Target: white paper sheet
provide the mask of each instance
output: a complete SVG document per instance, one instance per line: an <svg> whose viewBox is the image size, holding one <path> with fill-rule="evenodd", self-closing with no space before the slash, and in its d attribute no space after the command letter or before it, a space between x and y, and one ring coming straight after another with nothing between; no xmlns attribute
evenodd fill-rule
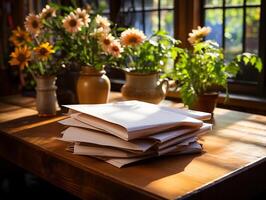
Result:
<svg viewBox="0 0 266 200"><path fill-rule="evenodd" d="M86 144L84 144L76 142L74 145L73 153L76 154L80 155L97 156L105 157L120 158L126 158L141 157L149 155L153 155L155 154L159 156L163 155L172 151L174 151L179 147L188 146L189 144L197 141L197 137L190 137L192 138L185 139L182 143L175 145L162 149L150 149L149 151L143 152L132 152L126 151L123 149L116 148L98 145Z"/></svg>
<svg viewBox="0 0 266 200"><path fill-rule="evenodd" d="M70 117L59 121L57 122L63 125L75 127L85 128L87 129L100 131L104 132L106 131L97 128L88 124L87 124L75 119L76 118ZM77 114L72 114L72 116L74 116Z"/></svg>
<svg viewBox="0 0 266 200"><path fill-rule="evenodd" d="M115 147L119 148L132 150L137 151L142 151L142 152L146 151L153 146L156 142L157 141L147 140L138 140L130 142L128 142L114 136L100 132L92 130L90 130L74 127L70 127L65 130L64 129L62 140L72 142L81 142L100 145L105 146Z"/></svg>
<svg viewBox="0 0 266 200"><path fill-rule="evenodd" d="M155 157L159 157L156 155L149 155L138 158L109 158L109 159L105 157L96 157L116 167L120 168L125 166L139 161L144 160ZM194 142L190 144L179 149L177 147L177 149L173 151L163 155L163 156L174 155L179 155L196 153L200 153L202 151L202 147L198 142Z"/></svg>
<svg viewBox="0 0 266 200"><path fill-rule="evenodd" d="M183 135L186 134L197 131L201 131L199 133L213 129L212 128L212 124L204 123L203 126L198 129L199 128L183 127L182 127L178 129L170 131L167 131L148 136L148 138L150 138L162 142L160 143L168 141Z"/></svg>
<svg viewBox="0 0 266 200"><path fill-rule="evenodd" d="M199 127L204 123L200 120L195 119L179 113L170 111L165 109L160 106L148 103L137 101L124 101L122 102L113 103L107 104L85 105L66 105L66 107L84 114L77 115L75 118L76 119L83 122L95 127L102 129L123 139L128 140L146 136L155 133L156 131L160 132L160 131L168 129L172 127L184 126ZM151 130L144 130L146 129L153 129Z"/></svg>
<svg viewBox="0 0 266 200"><path fill-rule="evenodd" d="M165 109L172 112L177 112L177 113L185 115L196 119L203 120L210 120L212 116L212 114L210 113L198 111L185 109L175 108L163 106L161 106Z"/></svg>

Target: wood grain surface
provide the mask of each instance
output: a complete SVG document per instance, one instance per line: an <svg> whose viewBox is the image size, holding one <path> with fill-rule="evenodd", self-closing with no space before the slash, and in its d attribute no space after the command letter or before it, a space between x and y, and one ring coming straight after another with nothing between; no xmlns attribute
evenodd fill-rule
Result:
<svg viewBox="0 0 266 200"><path fill-rule="evenodd" d="M120 169L99 160L90 157L73 155L66 150L68 143L57 140L61 133L66 127L56 122L66 117L61 115L51 118L39 118L34 108L34 103L27 107L20 103L26 100L21 97L15 100L10 97L10 101L5 99L4 103L0 103L0 156L5 158L39 176L53 184L83 199L167 199L231 199L238 198L247 199L266 188L266 117L216 108L214 116L214 130L200 138L205 150L202 154L167 157L145 161ZM112 93L111 101L118 101L122 99L119 93ZM177 104L166 100L163 104L171 106L182 107L182 104Z"/></svg>

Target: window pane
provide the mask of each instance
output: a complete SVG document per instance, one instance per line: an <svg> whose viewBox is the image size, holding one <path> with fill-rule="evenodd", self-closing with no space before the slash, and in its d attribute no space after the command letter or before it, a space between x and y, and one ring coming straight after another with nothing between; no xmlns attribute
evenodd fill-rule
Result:
<svg viewBox="0 0 266 200"><path fill-rule="evenodd" d="M205 0L205 6L222 6L222 0Z"/></svg>
<svg viewBox="0 0 266 200"><path fill-rule="evenodd" d="M158 9L158 0L145 0L144 3L144 8L145 10L150 9Z"/></svg>
<svg viewBox="0 0 266 200"><path fill-rule="evenodd" d="M143 30L142 15L142 13L140 12L135 13L131 12L128 12L124 14L119 18L124 19L121 22L122 26L133 27L137 28L141 30Z"/></svg>
<svg viewBox="0 0 266 200"><path fill-rule="evenodd" d="M231 60L237 54L241 53L242 51L242 46L243 26L243 9L226 9L225 29L225 56L227 60Z"/></svg>
<svg viewBox="0 0 266 200"><path fill-rule="evenodd" d="M260 12L260 8L247 8L246 13L246 51L249 52L258 54L258 46L259 28Z"/></svg>
<svg viewBox="0 0 266 200"><path fill-rule="evenodd" d="M121 1L121 2L123 6L122 11L126 11L131 10L131 11L135 9L136 10L142 10L142 1L140 0L133 0L135 1L129 0L125 0Z"/></svg>
<svg viewBox="0 0 266 200"><path fill-rule="evenodd" d="M161 30L165 30L166 31L172 36L174 36L174 12L172 11L162 11L161 14Z"/></svg>
<svg viewBox="0 0 266 200"><path fill-rule="evenodd" d="M205 38L208 39L217 41L220 46L222 46L222 15L222 9L209 9L211 10L206 10L205 15L205 26L207 26L211 27L212 30L211 33Z"/></svg>
<svg viewBox="0 0 266 200"><path fill-rule="evenodd" d="M246 3L248 5L260 5L261 4L261 0L247 0Z"/></svg>
<svg viewBox="0 0 266 200"><path fill-rule="evenodd" d="M156 11L152 11L154 12L145 12L145 34L149 36L153 34L153 31L157 31L158 29L158 12Z"/></svg>
<svg viewBox="0 0 266 200"><path fill-rule="evenodd" d="M230 6L235 5L233 6L238 5L243 5L244 4L244 0L226 0L226 6Z"/></svg>
<svg viewBox="0 0 266 200"><path fill-rule="evenodd" d="M174 8L174 0L161 0L161 6L162 10L164 8Z"/></svg>

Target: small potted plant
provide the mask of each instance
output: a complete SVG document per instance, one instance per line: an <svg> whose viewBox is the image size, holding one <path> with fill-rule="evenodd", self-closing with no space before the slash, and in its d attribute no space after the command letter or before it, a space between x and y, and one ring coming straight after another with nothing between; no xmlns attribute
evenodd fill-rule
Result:
<svg viewBox="0 0 266 200"><path fill-rule="evenodd" d="M177 60L173 71L169 72L168 76L175 80L177 80L182 100L184 104L189 106L189 108L212 113L215 107L218 94L218 88L224 88L228 97L228 79L236 76L240 69L240 65L242 64L254 66L258 71L262 71L262 63L260 58L253 54L247 53L243 53L236 56L232 61L228 62L225 61L223 51L215 41L207 40L203 41L203 38L210 33L211 29L208 27L198 27L198 29L189 34L188 40L192 46L192 49L185 49L177 48Z"/></svg>
<svg viewBox="0 0 266 200"><path fill-rule="evenodd" d="M58 20L57 15L57 10L47 5L39 15L30 14L26 17L25 24L26 31L20 28L14 30L10 40L15 47L15 51L11 53L9 63L14 66L19 66L20 70L21 71L25 70L31 73L37 84L36 89L36 106L40 116L46 116L55 115L58 107L56 95L56 88L55 84L56 76L61 67L60 61L58 54L60 46L54 37L55 33L51 26L51 24ZM22 83L24 81L22 77L21 79Z"/></svg>
<svg viewBox="0 0 266 200"><path fill-rule="evenodd" d="M122 57L120 65L120 68L125 71L126 75L126 82L123 86L121 90L123 97L127 99L135 99L152 103L156 104L163 100L168 89L168 81L166 80L159 81L160 76L165 70L169 64L173 62L176 56L176 52L175 48L180 43L163 31L158 31L148 38L144 34L143 32L134 28L129 28L121 33L120 39L124 52L122 53ZM163 87L164 84L167 87Z"/></svg>

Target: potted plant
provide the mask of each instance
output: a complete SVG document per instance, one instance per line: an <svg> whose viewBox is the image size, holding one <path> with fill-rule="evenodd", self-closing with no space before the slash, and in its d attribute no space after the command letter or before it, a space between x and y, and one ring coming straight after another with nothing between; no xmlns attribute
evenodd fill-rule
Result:
<svg viewBox="0 0 266 200"><path fill-rule="evenodd" d="M68 48L65 49L68 62L75 62L75 64L81 66L80 76L77 82L77 91L79 103L105 103L108 101L110 90L110 82L108 78L105 74L104 68L107 64L111 65L115 60L116 58L120 57L123 50L119 42L115 37L110 27L111 23L108 19L100 15L90 15L86 9L77 8L65 16L62 21L65 30L64 37L68 38Z"/></svg>
<svg viewBox="0 0 266 200"><path fill-rule="evenodd" d="M253 54L247 53L243 53L236 56L232 61L228 62L225 61L223 51L215 41L207 40L203 41L203 38L210 33L211 29L208 27L198 27L198 29L189 34L188 40L192 46L192 49L185 49L177 48L177 60L173 71L169 72L168 76L177 81L180 88L180 92L183 103L192 109L204 111L212 113L215 107L218 94L219 88L225 88L228 97L228 79L236 76L240 69L241 64L249 65L253 66L260 71L262 70L262 63L260 58Z"/></svg>
<svg viewBox="0 0 266 200"><path fill-rule="evenodd" d="M123 86L121 90L123 97L127 99L135 99L152 103L156 104L163 100L168 89L168 81L164 80L160 82L159 81L160 76L165 70L170 63L173 62L176 56L176 51L175 49L179 42L173 38L163 31L158 31L148 38L144 34L142 31L133 28L129 28L121 33L120 40L125 52L122 52L122 56L120 66L126 73L126 82Z"/></svg>
<svg viewBox="0 0 266 200"><path fill-rule="evenodd" d="M54 36L56 35L51 24L58 23L59 19L57 15L57 10L47 5L39 15L30 14L26 17L25 24L26 32L20 28L15 29L9 40L15 45L15 50L11 54L9 63L14 66L19 66L20 70L25 70L31 73L37 84L36 89L36 105L40 116L46 116L55 115L58 107L56 95L56 87L55 85L56 75L61 68L60 56L58 54L60 49L60 45ZM23 78L21 78L21 79L23 83Z"/></svg>

